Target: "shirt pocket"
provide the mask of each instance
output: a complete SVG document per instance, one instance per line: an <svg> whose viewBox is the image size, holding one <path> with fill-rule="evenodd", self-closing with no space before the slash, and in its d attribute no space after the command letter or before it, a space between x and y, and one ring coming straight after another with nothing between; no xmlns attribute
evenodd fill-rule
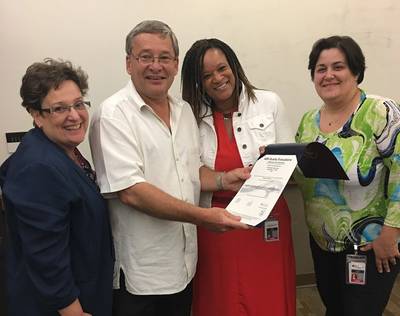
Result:
<svg viewBox="0 0 400 316"><path fill-rule="evenodd" d="M258 115L258 116L248 119L246 123L247 123L249 131L251 137L254 137L257 143L261 143L265 145L268 144L275 143L275 128L274 119L272 115Z"/></svg>

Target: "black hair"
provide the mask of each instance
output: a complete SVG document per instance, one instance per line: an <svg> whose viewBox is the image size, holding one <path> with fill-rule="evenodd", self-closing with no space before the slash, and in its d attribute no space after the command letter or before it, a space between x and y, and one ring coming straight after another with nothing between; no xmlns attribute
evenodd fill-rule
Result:
<svg viewBox="0 0 400 316"><path fill-rule="evenodd" d="M326 38L322 38L317 41L313 44L312 49L309 55L309 59L308 68L310 71L312 80L314 79L314 75L317 62L322 51L326 49L337 48L344 54L349 68L353 75L357 76L357 83L359 84L363 81L365 69L365 58L362 51L360 47L351 37L347 36L340 36L337 35Z"/></svg>
<svg viewBox="0 0 400 316"><path fill-rule="evenodd" d="M211 38L213 39L204 39L196 41L187 52L182 65L181 78L182 98L190 104L198 123L205 113L201 113L201 107L203 103L213 109L215 106L213 100L207 95L203 86L203 63L206 52L210 49L220 49L224 54L235 78L235 89L234 91L237 104L241 93L242 83L246 88L248 98L255 102L256 98L254 90L257 89L249 82L239 61L235 53L231 47L219 39Z"/></svg>

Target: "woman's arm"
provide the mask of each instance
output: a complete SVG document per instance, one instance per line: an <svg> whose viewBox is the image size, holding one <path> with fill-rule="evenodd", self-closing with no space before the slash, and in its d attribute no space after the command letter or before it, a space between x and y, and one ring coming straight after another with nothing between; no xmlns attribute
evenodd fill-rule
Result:
<svg viewBox="0 0 400 316"><path fill-rule="evenodd" d="M14 240L22 253L20 259L24 260L23 265L27 276L35 291L35 296L45 303L50 310L58 311L78 299L79 291L75 283L71 265L70 240L71 229L70 224L70 205L71 187L67 183L66 177L54 167L41 163L35 163L25 166L13 174L12 178L8 180L4 188L4 194L10 203L11 212L16 224L12 233L16 235Z"/></svg>
<svg viewBox="0 0 400 316"><path fill-rule="evenodd" d="M387 185L387 213L385 219L384 225L380 234L370 245L360 248L365 251L373 249L375 254L377 270L381 273L385 271L390 273L390 264L396 264L396 258L400 258L400 254L398 248L398 243L400 235L400 197L398 192L400 192L400 180L399 176L400 172L400 126L397 119L400 115L400 110L397 104L390 100L380 101L375 108L376 114L374 117L375 121L371 125L378 129L374 134L378 135L376 140L377 148L381 155L385 165L389 170L389 177ZM376 122L382 122L378 125Z"/></svg>
<svg viewBox="0 0 400 316"><path fill-rule="evenodd" d="M91 314L85 313L82 309L81 305L78 299L76 299L73 303L66 307L58 311L61 316L91 316Z"/></svg>

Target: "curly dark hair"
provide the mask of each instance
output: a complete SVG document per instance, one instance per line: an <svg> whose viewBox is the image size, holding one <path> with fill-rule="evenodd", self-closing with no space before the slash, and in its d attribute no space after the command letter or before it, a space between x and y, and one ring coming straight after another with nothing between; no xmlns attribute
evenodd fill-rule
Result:
<svg viewBox="0 0 400 316"><path fill-rule="evenodd" d="M340 36L336 35L326 38L322 38L318 40L314 43L311 51L309 55L309 61L308 68L311 74L311 79L314 80L314 74L317 62L322 51L326 49L336 48L340 50L345 56L348 65L350 70L354 76L358 76L357 79L357 83L359 84L363 81L365 69L365 58L362 51L360 47L351 37L347 36Z"/></svg>
<svg viewBox="0 0 400 316"><path fill-rule="evenodd" d="M210 39L204 39L196 41L187 52L184 58L181 74L181 78L182 98L190 104L198 123L205 114L200 112L202 104L211 107L213 110L214 105L213 102L204 90L202 78L204 57L207 51L214 48L221 50L224 54L227 60L235 78L235 94L236 102L239 102L239 97L241 92L242 84L246 87L247 95L250 100L255 101L256 98L254 90L256 89L248 80L242 67L235 53L231 47L219 39L212 38Z"/></svg>
<svg viewBox="0 0 400 316"><path fill-rule="evenodd" d="M88 76L80 67L74 68L71 62L47 58L42 62L38 62L33 64L28 67L25 74L22 79L22 84L20 90L20 95L22 99L22 106L24 106L28 112L31 110L41 110L43 100L47 95L51 89L57 89L65 80L73 80L79 88L83 96L85 95L88 89Z"/></svg>

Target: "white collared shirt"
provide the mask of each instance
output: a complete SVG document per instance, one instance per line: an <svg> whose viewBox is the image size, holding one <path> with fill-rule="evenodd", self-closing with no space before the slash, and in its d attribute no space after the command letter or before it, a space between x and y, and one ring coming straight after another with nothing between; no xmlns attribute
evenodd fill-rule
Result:
<svg viewBox="0 0 400 316"><path fill-rule="evenodd" d="M124 270L126 287L130 293L143 295L176 293L183 290L193 277L197 260L196 226L190 224L159 219L148 215L124 204L118 199L115 193L141 182L148 182L176 198L198 205L200 190L199 169L200 165L199 136L196 122L189 105L183 101L169 97L171 113L171 131L143 100L130 80L125 87L104 101L93 115L90 130L90 144L98 182L102 193L109 198L110 215L116 254L116 260L114 278L114 288L119 288L120 269Z"/></svg>

